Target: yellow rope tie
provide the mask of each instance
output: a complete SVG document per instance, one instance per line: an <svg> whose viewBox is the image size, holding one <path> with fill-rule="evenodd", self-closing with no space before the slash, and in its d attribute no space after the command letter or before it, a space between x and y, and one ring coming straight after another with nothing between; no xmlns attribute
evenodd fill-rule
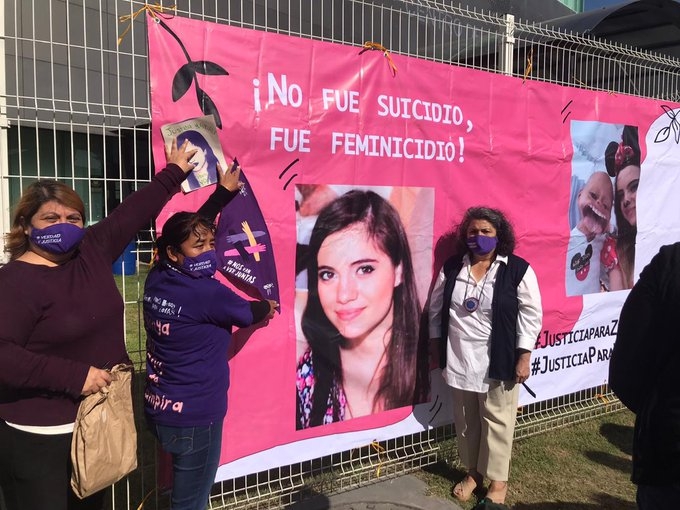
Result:
<svg viewBox="0 0 680 510"><path fill-rule="evenodd" d="M397 68L393 61L391 56L388 50L383 46L379 43L368 41L364 43L363 48L359 53L360 55L366 51L371 50L375 50L382 51L387 61L393 76L396 76Z"/></svg>
<svg viewBox="0 0 680 510"><path fill-rule="evenodd" d="M605 404L609 404L610 402L610 400L603 394L599 394L599 393L595 395L595 399L596 398L600 400Z"/></svg>
<svg viewBox="0 0 680 510"><path fill-rule="evenodd" d="M155 5L147 4L131 14L124 15L119 17L119 22L122 23L129 22L129 24L118 39L118 45L120 45L124 37L129 32L136 17L143 12L148 12L155 20L157 16L165 11L173 11L176 9L176 5L169 7L164 7L158 1Z"/></svg>
<svg viewBox="0 0 680 510"><path fill-rule="evenodd" d="M149 267L153 267L159 259L158 249L157 246L153 246L152 254L150 262L148 263Z"/></svg>
<svg viewBox="0 0 680 510"><path fill-rule="evenodd" d="M531 74L533 66L532 59L533 61L533 48L531 48L529 52L529 55L527 59L527 62L523 79L523 83L526 81L527 77Z"/></svg>
<svg viewBox="0 0 680 510"><path fill-rule="evenodd" d="M371 444L371 448L375 450L377 452L379 461L378 466L376 470L376 477L379 477L382 467L384 460L385 459L381 458L381 454L385 454L386 453L384 447L381 446L378 442L374 440Z"/></svg>
<svg viewBox="0 0 680 510"><path fill-rule="evenodd" d="M157 491L157 488L154 488L146 494L146 495L140 503L138 507L137 506L137 510L143 510L144 506L146 502L153 493Z"/></svg>

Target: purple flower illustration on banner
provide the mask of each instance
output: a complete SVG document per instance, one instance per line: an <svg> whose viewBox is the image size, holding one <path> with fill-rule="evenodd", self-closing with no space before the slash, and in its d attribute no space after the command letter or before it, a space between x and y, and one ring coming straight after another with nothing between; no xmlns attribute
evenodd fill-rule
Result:
<svg viewBox="0 0 680 510"><path fill-rule="evenodd" d="M219 271L228 279L240 288L256 289L263 299L271 299L280 303L275 259L270 236L258 203L253 191L243 171L239 178L244 184L239 193L222 212L218 222L215 241Z"/></svg>

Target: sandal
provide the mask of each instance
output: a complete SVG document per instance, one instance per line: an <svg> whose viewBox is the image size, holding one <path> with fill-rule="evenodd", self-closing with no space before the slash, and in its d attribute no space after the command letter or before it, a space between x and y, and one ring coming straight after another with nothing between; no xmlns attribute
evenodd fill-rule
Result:
<svg viewBox="0 0 680 510"><path fill-rule="evenodd" d="M508 487L508 482L491 481L489 488L486 495L486 499L487 499L494 503L499 504L504 504L507 493ZM500 489L497 485L501 485Z"/></svg>
<svg viewBox="0 0 680 510"><path fill-rule="evenodd" d="M452 495L461 502L465 502L469 500L472 494L479 485L481 485L473 475L467 474L464 478L453 487L452 491Z"/></svg>

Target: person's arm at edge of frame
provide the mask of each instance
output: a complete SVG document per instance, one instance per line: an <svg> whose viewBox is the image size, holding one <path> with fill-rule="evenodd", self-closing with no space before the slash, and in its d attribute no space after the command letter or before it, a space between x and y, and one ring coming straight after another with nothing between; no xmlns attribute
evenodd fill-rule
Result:
<svg viewBox="0 0 680 510"><path fill-rule="evenodd" d="M517 293L519 308L517 322L517 346L518 356L515 371L515 383L524 383L530 376L530 362L531 354L542 326L542 302L537 277L532 267L529 265L517 289Z"/></svg>
<svg viewBox="0 0 680 510"><path fill-rule="evenodd" d="M94 237L96 243L112 256L112 261L121 253L128 242L157 215L172 195L179 191L181 183L195 166L190 161L197 149L187 150L187 142L178 147L175 139L170 148L166 152L167 167L153 176L150 183L127 197L105 218L88 229Z"/></svg>
<svg viewBox="0 0 680 510"><path fill-rule="evenodd" d="M229 164L225 172L223 172L218 162L217 169L219 182L216 188L197 212L200 215L213 221L224 207L231 202L232 199L236 197L242 185L240 178L241 169L239 165Z"/></svg>
<svg viewBox="0 0 680 510"><path fill-rule="evenodd" d="M609 366L609 384L611 389L626 407L635 413L639 411L644 401L652 371L658 368L649 365L653 365L650 358L654 350L651 331L657 320L656 314L660 307L660 281L667 269L667 247L662 247L660 251L643 270L639 279L630 292L621 310L616 340L614 344Z"/></svg>

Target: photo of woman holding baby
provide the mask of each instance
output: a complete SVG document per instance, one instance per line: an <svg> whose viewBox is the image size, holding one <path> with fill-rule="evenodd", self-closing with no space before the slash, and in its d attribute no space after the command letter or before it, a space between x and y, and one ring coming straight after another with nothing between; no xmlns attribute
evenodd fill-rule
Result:
<svg viewBox="0 0 680 510"><path fill-rule="evenodd" d="M339 196L321 209L312 231L307 250L307 299L301 314L300 327L308 346L300 358L297 367L297 411L296 428L300 429L342 421L412 404L416 377L420 308L411 252L404 226L397 211L389 202L374 191L354 189Z"/></svg>
<svg viewBox="0 0 680 510"><path fill-rule="evenodd" d="M569 212L570 231L567 252L565 279L566 295L573 296L632 288L637 227L636 198L640 175L640 151L637 127L591 121L571 121L571 133L574 152L572 159L572 188Z"/></svg>

